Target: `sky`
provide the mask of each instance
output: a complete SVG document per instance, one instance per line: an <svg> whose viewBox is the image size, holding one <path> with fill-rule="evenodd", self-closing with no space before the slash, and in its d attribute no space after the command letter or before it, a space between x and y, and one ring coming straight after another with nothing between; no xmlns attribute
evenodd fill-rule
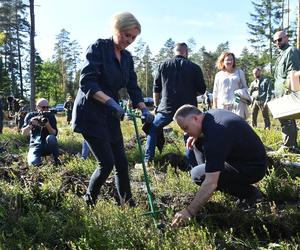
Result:
<svg viewBox="0 0 300 250"><path fill-rule="evenodd" d="M128 11L134 14L141 24L142 28L142 33L137 38L135 42L127 48L132 51L137 44L137 40L141 39L148 44L153 55L158 53L159 49L163 47L166 41L170 38L176 42L187 42L188 39L193 38L196 42L195 51L204 46L207 51L214 51L219 44L228 41L232 52L238 56L245 46L249 47L247 40L249 37L248 29L246 23L251 22L250 13L254 13L253 5L250 0L184 0L77 0L35 0L36 44L36 48L43 60L51 59L56 38L62 29L67 30L70 34L70 39L78 41L84 53L87 46L99 38L107 38L112 36L110 25L111 18L116 12ZM294 19L297 6L296 4L297 0L290 0L291 18Z"/></svg>

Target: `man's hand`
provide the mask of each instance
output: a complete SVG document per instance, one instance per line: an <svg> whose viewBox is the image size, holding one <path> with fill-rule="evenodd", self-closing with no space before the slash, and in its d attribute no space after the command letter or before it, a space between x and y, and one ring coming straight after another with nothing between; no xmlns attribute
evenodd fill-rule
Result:
<svg viewBox="0 0 300 250"><path fill-rule="evenodd" d="M148 109L146 108L142 108L141 113L142 111L142 118L143 116L146 123L151 123L154 119L154 115L150 113Z"/></svg>
<svg viewBox="0 0 300 250"><path fill-rule="evenodd" d="M185 209L181 211L176 213L172 221L172 222L171 226L173 227L177 227L186 225L188 221L192 218L193 215L186 209Z"/></svg>
<svg viewBox="0 0 300 250"><path fill-rule="evenodd" d="M32 117L30 120L29 124L33 126L34 128L34 126L38 126L39 125L39 121L38 116L34 116L36 117Z"/></svg>
<svg viewBox="0 0 300 250"><path fill-rule="evenodd" d="M192 150L193 148L193 146L196 140L197 139L193 137L189 137L187 140L186 144L186 148Z"/></svg>

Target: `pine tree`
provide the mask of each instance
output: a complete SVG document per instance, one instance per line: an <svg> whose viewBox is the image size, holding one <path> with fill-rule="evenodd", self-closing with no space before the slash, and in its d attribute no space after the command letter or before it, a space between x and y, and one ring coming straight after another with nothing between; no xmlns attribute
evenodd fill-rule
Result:
<svg viewBox="0 0 300 250"><path fill-rule="evenodd" d="M35 96L36 92L35 75L35 38L34 40L35 32L35 24L34 5L34 0L30 0L30 18L31 22L30 31L30 71L29 69L30 75L31 94L30 97L30 106L31 110L34 110L35 108Z"/></svg>
<svg viewBox="0 0 300 250"><path fill-rule="evenodd" d="M153 63L152 54L148 45L140 39L137 44L137 45L134 49L134 56L133 56L135 64L135 69L137 76L138 83L144 95L147 96L152 95L153 77Z"/></svg>
<svg viewBox="0 0 300 250"><path fill-rule="evenodd" d="M170 58L174 57L174 51L175 43L170 37L165 43L163 48L160 49L158 55L156 55L155 60L155 70L158 66L158 65L168 59L172 59Z"/></svg>
<svg viewBox="0 0 300 250"><path fill-rule="evenodd" d="M30 26L27 20L27 7L22 0L0 0L1 5L0 8L0 30L5 36L5 43L1 47L1 53L4 58L4 67L7 71L11 80L11 94L18 97L23 97L23 71L24 57L21 55L28 50L28 35Z"/></svg>
<svg viewBox="0 0 300 250"><path fill-rule="evenodd" d="M78 76L78 70L79 66L78 66L81 62L80 57L81 53L81 48L76 40L71 41L70 37L70 33L63 28L56 37L57 41L54 48L55 53L53 57L56 63L59 65L61 78L60 83L62 90L63 88L64 97L68 94L74 94L77 86Z"/></svg>
<svg viewBox="0 0 300 250"><path fill-rule="evenodd" d="M273 53L274 47L272 43L273 39L272 40L273 35L280 25L282 21L282 0L261 0L257 1L252 1L254 8L254 13L249 14L254 23L247 23L248 29L249 27L249 32L252 36L249 40L257 55L261 56L267 52L269 61L270 65L270 70L272 73L272 69Z"/></svg>

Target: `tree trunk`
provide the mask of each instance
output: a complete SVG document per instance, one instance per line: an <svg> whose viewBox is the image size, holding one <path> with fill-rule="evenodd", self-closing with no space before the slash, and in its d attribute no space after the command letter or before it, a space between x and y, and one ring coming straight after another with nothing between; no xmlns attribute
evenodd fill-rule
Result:
<svg viewBox="0 0 300 250"><path fill-rule="evenodd" d="M273 32L272 27L272 11L271 13L272 8L273 7L271 7L268 13L269 27L269 50L270 66L270 72L272 76L273 74L273 66L272 68L273 54L272 52L273 48L273 44L272 35L273 37L272 30ZM270 4L271 6L271 3Z"/></svg>
<svg viewBox="0 0 300 250"><path fill-rule="evenodd" d="M298 18L297 22L298 20L297 24L298 22L297 33L297 47L299 50L300 46L300 0L298 0L298 13L297 20Z"/></svg>
<svg viewBox="0 0 300 250"><path fill-rule="evenodd" d="M9 54L8 69L10 74L11 80L11 93L14 97L15 96L18 94L17 87L15 72L14 65L15 61L14 63L13 46L10 38L8 42L9 50ZM10 29L10 33L11 35L11 31Z"/></svg>
<svg viewBox="0 0 300 250"><path fill-rule="evenodd" d="M34 6L34 0L29 0L30 4L30 19L31 23L30 34L30 83L31 87L30 106L31 110L34 110L35 108L35 45L34 41L35 31L35 25Z"/></svg>
<svg viewBox="0 0 300 250"><path fill-rule="evenodd" d="M21 52L20 46L19 31L19 26L17 22L17 30L16 28L17 36L17 42L18 58L19 73L20 87L20 97L22 98L24 97L23 88L23 80L22 69Z"/></svg>

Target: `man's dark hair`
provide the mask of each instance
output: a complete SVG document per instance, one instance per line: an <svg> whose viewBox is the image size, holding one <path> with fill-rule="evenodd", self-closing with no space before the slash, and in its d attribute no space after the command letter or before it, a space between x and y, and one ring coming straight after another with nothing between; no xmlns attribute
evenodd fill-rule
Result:
<svg viewBox="0 0 300 250"><path fill-rule="evenodd" d="M178 109L174 115L173 119L176 123L179 117L185 118L190 115L199 115L203 112L196 107L192 105L186 104L185 104Z"/></svg>
<svg viewBox="0 0 300 250"><path fill-rule="evenodd" d="M183 43L177 43L175 46L175 51L181 53L179 54L187 53L188 51L188 47L186 43L182 42Z"/></svg>

